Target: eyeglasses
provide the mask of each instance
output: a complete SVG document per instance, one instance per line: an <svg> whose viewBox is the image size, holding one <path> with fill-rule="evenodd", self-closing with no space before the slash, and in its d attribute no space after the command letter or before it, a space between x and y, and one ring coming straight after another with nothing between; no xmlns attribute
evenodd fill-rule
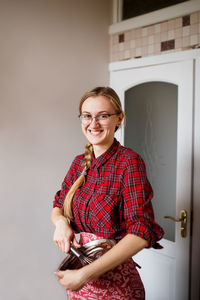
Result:
<svg viewBox="0 0 200 300"><path fill-rule="evenodd" d="M107 124L109 121L111 116L115 115L119 115L119 113L111 114L106 113L102 114L100 114L96 116L93 117L89 114L83 113L85 114L81 114L78 116L82 123L82 124L87 125L85 124L90 124L92 121L94 119L101 124Z"/></svg>

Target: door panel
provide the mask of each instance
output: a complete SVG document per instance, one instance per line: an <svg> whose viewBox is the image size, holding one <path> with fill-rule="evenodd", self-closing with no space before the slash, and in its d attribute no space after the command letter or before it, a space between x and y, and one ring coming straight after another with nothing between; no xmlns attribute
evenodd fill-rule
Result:
<svg viewBox="0 0 200 300"><path fill-rule="evenodd" d="M133 113L134 121L131 118L130 107L127 107L129 117L127 121L133 122L135 134L131 135L132 127L126 134L126 129L116 134L121 143L130 143L133 148L137 148L139 152L145 160L149 177L155 186L154 190L155 196L152 203L155 206L156 218L166 231L166 235L160 242L164 247L162 250L144 249L133 258L142 266L140 273L143 280L146 291L146 300L187 300L189 291L189 264L190 226L191 192L192 134L193 94L193 61L189 60L182 62L178 62L153 66L111 72L111 85L120 96L125 111L127 102L136 97L134 108L137 111ZM171 215L174 217L179 217L179 213L183 208L188 212L187 233L185 238L181 237L180 232L180 223L162 218L166 215ZM131 91L135 96L126 101L125 96ZM159 90L160 96L155 96L156 90L156 86L163 91L163 95ZM174 92L164 89L167 85L173 88ZM145 89L147 89L146 97L146 100L143 99ZM152 86L150 91L147 87L147 83ZM135 92L134 88L138 89L140 85L140 91ZM139 120L134 124L137 115ZM157 105L153 104L156 97ZM169 147L169 154L165 149ZM177 98L173 102L171 98ZM160 101L164 102L160 106ZM143 110L147 110L145 115ZM127 138L127 134L132 136ZM142 140L140 135L144 135ZM158 186L162 182L162 187ZM144 123L142 128L141 122Z"/></svg>
<svg viewBox="0 0 200 300"><path fill-rule="evenodd" d="M162 253L157 251L156 255L155 252L150 250L144 249L142 252L138 253L137 258L134 258L135 261L140 262L142 267L140 273L141 276L144 283L146 294L146 300L163 300L176 299L174 294L175 290L175 271L174 273L175 259L172 257L164 255L164 259ZM163 269L161 280L158 275L160 272L160 265Z"/></svg>
<svg viewBox="0 0 200 300"><path fill-rule="evenodd" d="M125 92L125 104L126 126L124 133L124 145L133 149L141 155L146 163L148 177L153 187L154 193L153 204L155 216L159 224L164 228L165 234L165 238L175 242L175 222L169 222L169 220L164 218L164 215L172 216L176 216L176 174L177 152L177 104L178 86L173 84L162 82L148 82L133 87Z"/></svg>

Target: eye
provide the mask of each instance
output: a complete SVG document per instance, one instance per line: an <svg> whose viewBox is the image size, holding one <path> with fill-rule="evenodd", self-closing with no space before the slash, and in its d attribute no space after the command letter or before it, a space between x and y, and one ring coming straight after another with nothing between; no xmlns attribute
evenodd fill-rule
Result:
<svg viewBox="0 0 200 300"><path fill-rule="evenodd" d="M82 119L87 120L91 120L92 116L89 114L82 114L81 117Z"/></svg>
<svg viewBox="0 0 200 300"><path fill-rule="evenodd" d="M108 114L102 114L98 115L98 117L99 120L104 120L109 118L110 115Z"/></svg>

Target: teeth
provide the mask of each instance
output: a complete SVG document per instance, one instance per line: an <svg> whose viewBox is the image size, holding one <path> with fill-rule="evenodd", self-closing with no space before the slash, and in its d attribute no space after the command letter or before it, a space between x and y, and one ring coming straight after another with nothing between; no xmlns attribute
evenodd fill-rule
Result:
<svg viewBox="0 0 200 300"><path fill-rule="evenodd" d="M96 131L90 130L90 133L93 135L98 135L102 132L100 131Z"/></svg>

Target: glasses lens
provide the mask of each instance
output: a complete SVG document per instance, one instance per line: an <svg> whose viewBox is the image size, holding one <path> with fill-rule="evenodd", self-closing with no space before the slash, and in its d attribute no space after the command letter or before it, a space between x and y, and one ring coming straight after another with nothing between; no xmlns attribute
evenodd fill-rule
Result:
<svg viewBox="0 0 200 300"><path fill-rule="evenodd" d="M87 114L81 114L79 117L82 123L85 124L91 123L94 118L95 120L95 121L100 123L103 124L107 124L109 122L110 118L113 115L117 115L115 114L100 114L96 116L92 117L91 115Z"/></svg>
<svg viewBox="0 0 200 300"><path fill-rule="evenodd" d="M99 115L95 118L99 120L97 121L105 122L109 120L109 116L111 115L108 114L101 114Z"/></svg>
<svg viewBox="0 0 200 300"><path fill-rule="evenodd" d="M82 123L85 123L83 124L91 122L92 118L92 116L88 114L83 114L79 116L80 119Z"/></svg>

